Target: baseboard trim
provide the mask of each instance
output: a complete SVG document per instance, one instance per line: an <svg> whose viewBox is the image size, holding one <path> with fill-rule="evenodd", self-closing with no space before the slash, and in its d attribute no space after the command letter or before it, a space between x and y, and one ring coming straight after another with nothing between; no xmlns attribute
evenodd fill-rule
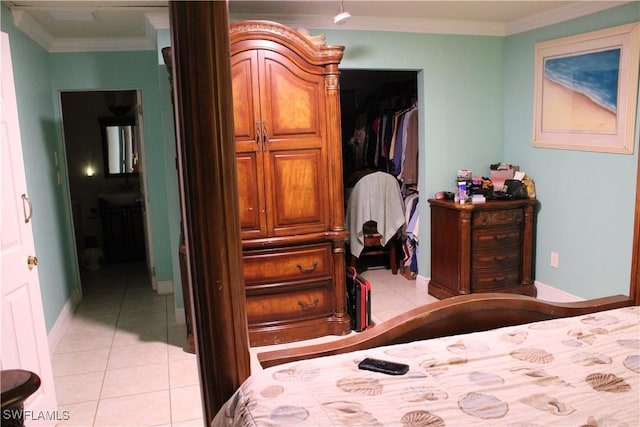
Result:
<svg viewBox="0 0 640 427"><path fill-rule="evenodd" d="M69 327L76 308L82 300L79 288L74 288L69 298L63 307L54 324L47 336L50 354L54 353L58 345Z"/></svg>
<svg viewBox="0 0 640 427"><path fill-rule="evenodd" d="M150 268L149 273L149 275L151 283L151 286L153 291L157 291L158 287L158 282L156 277L152 270Z"/></svg>
<svg viewBox="0 0 640 427"><path fill-rule="evenodd" d="M175 308L175 318L176 322L178 325L182 325L186 323L186 317L184 308Z"/></svg>
<svg viewBox="0 0 640 427"><path fill-rule="evenodd" d="M584 299L562 290L553 287L538 281L535 281L534 284L537 290L537 298L541 300L556 302L568 302L583 301Z"/></svg>
<svg viewBox="0 0 640 427"><path fill-rule="evenodd" d="M157 281L157 284L156 291L158 295L163 295L172 294L173 292L173 281L171 280L167 280L163 281Z"/></svg>
<svg viewBox="0 0 640 427"><path fill-rule="evenodd" d="M584 299L562 290L553 287L538 281L534 281L537 291L537 298L541 300L556 302L568 302L583 301ZM428 291L428 284L430 280L430 277L425 277L418 274L416 278L416 289Z"/></svg>
<svg viewBox="0 0 640 427"><path fill-rule="evenodd" d="M428 285L430 278L418 274L416 277L416 283L415 285L417 289L421 290L428 291Z"/></svg>

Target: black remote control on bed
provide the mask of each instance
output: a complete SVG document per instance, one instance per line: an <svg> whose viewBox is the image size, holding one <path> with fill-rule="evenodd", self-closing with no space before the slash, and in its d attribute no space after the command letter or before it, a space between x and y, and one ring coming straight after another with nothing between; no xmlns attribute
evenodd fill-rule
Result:
<svg viewBox="0 0 640 427"><path fill-rule="evenodd" d="M405 364L370 358L366 358L358 364L358 369L368 370L382 373L390 375L402 375L408 372L409 366Z"/></svg>

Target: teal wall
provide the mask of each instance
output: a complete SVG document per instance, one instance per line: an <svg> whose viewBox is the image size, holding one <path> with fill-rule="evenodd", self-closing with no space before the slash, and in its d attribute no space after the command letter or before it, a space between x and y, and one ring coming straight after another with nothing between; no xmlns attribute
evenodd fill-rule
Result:
<svg viewBox="0 0 640 427"><path fill-rule="evenodd" d="M585 298L628 292L637 155L620 155L531 148L534 44L539 41L616 25L640 19L639 3L633 3L587 17L510 37L466 36L385 32L324 30L328 43L346 46L343 69L417 70L420 114L420 190L422 194L419 259L420 275L430 276L430 215L426 199L441 190L453 190L456 170L464 168L486 175L489 164L502 161L518 164L535 179L541 208L538 220L536 280ZM13 26L10 12L2 6L2 31L10 33L28 187L37 211L48 213L34 217L34 233L40 262L39 270L48 330L80 280L73 248L67 186L57 184L56 172L64 173L64 165L55 166L54 152L63 163L58 92L62 90L115 89L141 89L144 107L145 160L147 164L154 255L158 280L173 280L176 285L176 306L182 307L179 266L177 257L180 211L179 207L170 90L161 56L158 51L98 53L47 53ZM549 268L550 250L560 253L560 268ZM168 31L158 32L158 50L169 43Z"/></svg>
<svg viewBox="0 0 640 427"><path fill-rule="evenodd" d="M49 53L13 26L10 10L2 6L2 31L9 33L11 46L28 189L34 204L34 237L38 256L41 261L38 266L47 330L50 331L73 290L80 285L77 259L75 253L67 181L60 112L59 95L60 91L116 89L141 89L143 109L144 155L148 184L148 202L147 211L150 216L155 273L157 281L174 281L175 287L180 290L180 280L177 256L179 233L179 207L175 161L175 146L171 113L170 89L164 64L159 64L156 50L128 52ZM180 291L176 296L176 305L182 308L182 299ZM58 184L57 173L62 177Z"/></svg>
<svg viewBox="0 0 640 427"><path fill-rule="evenodd" d="M61 133L56 102L52 97L50 83L51 77L49 55L40 46L14 27L10 12L3 5L0 12L1 30L9 35L12 60L28 193L34 208L33 225L34 243L39 262L37 269L39 277L47 330L50 330L73 291L80 285L77 261L74 248L67 189L62 165L56 165L56 152L59 163L64 161L60 145ZM61 173L62 181L58 182L57 173Z"/></svg>
<svg viewBox="0 0 640 427"><path fill-rule="evenodd" d="M335 32L326 30L328 44L340 44L345 46L345 54L340 68L348 69L418 70L418 91L420 118L419 177L420 201L420 222L419 273L428 278L430 274L430 215L427 199L442 190L453 191L458 169L469 169L480 175L488 175L489 165L503 160L503 84L504 38L494 37L346 31Z"/></svg>
<svg viewBox="0 0 640 427"><path fill-rule="evenodd" d="M538 217L536 257L536 280L584 298L592 298L614 294L628 294L629 290L638 148L636 144L634 155L614 154L536 148L532 148L534 60L535 43L542 41L619 25L640 20L640 2L633 3L564 23L508 37L505 42L504 83L504 160L518 165L534 178L541 207ZM559 252L559 268L550 267L551 251ZM639 113L636 117L636 130L640 121Z"/></svg>
<svg viewBox="0 0 640 427"><path fill-rule="evenodd" d="M147 185L147 214L150 215L154 264L157 281L173 280L169 226L167 212L167 180L169 176L166 168L161 104L163 100L159 88L160 71L155 50L149 51L66 53L50 54L50 80L52 95L57 100L61 91L108 89L140 89L143 109L144 148L143 159L145 166ZM59 110L56 110L56 122L60 121Z"/></svg>
<svg viewBox="0 0 640 427"><path fill-rule="evenodd" d="M159 70L160 106L161 111L162 133L164 141L165 158L167 211L169 226L169 235L171 251L171 262L175 301L176 308L184 308L181 273L178 254L181 233L180 224L181 220L180 205L180 197L176 165L177 161L173 105L171 97L171 88L168 76L168 72L161 53L162 48L170 46L170 35L169 30L160 30L157 35L157 58Z"/></svg>
<svg viewBox="0 0 640 427"><path fill-rule="evenodd" d="M328 44L345 45L345 54L341 69L418 70L421 119L420 140L420 226L419 271L425 278L430 276L430 214L426 200L438 190L452 190L456 171L463 168L472 170L477 175L487 175L489 164L502 161L518 165L534 178L541 207L538 217L536 251L536 280L584 298L629 292L637 154L626 155L532 148L534 48L536 42L628 23L640 20L640 2L634 2L593 15L509 37L490 37L351 31L317 30L312 33L326 32ZM560 254L559 268L549 267L551 250Z"/></svg>

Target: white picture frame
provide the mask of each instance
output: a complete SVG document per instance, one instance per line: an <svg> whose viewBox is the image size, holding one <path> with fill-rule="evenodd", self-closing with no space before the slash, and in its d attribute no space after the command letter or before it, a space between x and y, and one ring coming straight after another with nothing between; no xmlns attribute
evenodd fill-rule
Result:
<svg viewBox="0 0 640 427"><path fill-rule="evenodd" d="M533 147L629 154L633 154L636 111L638 94L638 75L640 67L640 22L538 43L535 48Z"/></svg>

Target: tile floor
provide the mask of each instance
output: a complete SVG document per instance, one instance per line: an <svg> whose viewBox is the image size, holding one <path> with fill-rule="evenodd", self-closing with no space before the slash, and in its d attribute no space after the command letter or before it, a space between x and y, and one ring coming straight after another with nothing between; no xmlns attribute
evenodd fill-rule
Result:
<svg viewBox="0 0 640 427"><path fill-rule="evenodd" d="M145 275L145 265L124 263L106 266L95 272L82 271L84 298L77 310L66 333L52 355L54 379L59 409L69 411L70 419L57 425L88 426L202 426L202 412L196 356L183 351L186 340L186 327L175 322L173 295L156 295L152 290Z"/></svg>
<svg viewBox="0 0 640 427"><path fill-rule="evenodd" d="M182 350L186 343L186 327L175 322L173 295L155 295L148 283L143 263L106 265L96 272L82 271L84 298L73 317L69 329L52 355L54 378L60 410L69 410L70 419L57 425L86 426L202 426L201 401L196 356ZM415 306L435 301L426 291L401 275L392 275L389 269L370 269L362 274L372 283L372 321L379 323ZM309 343L299 342L286 345L250 348L252 369L261 369L255 354L265 350ZM324 337L310 342L340 339L340 337Z"/></svg>

